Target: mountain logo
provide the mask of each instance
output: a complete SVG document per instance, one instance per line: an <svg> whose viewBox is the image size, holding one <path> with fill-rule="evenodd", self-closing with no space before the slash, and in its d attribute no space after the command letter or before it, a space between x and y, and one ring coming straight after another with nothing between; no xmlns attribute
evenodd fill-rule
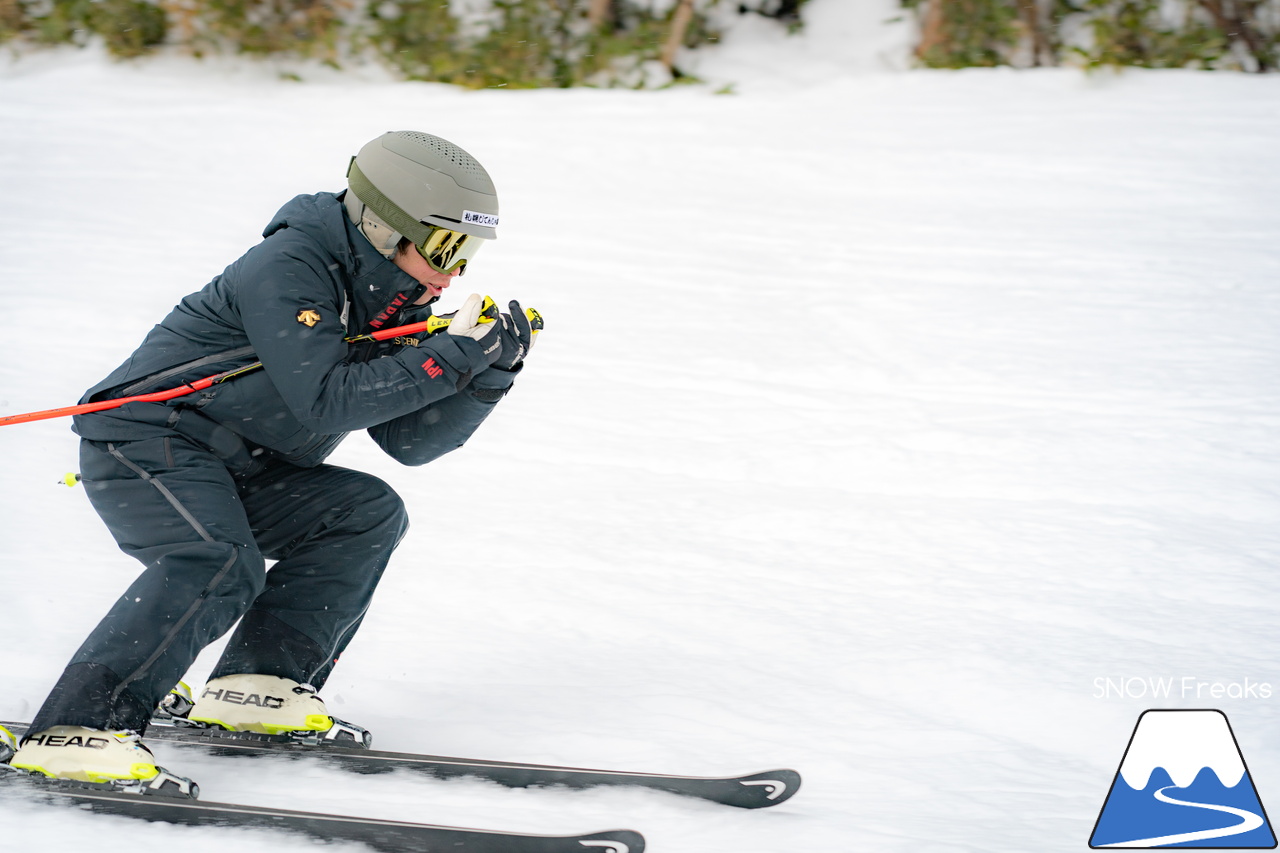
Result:
<svg viewBox="0 0 1280 853"><path fill-rule="evenodd" d="M1094 828L1089 844L1091 849L1122 848L1275 849L1278 844L1226 716L1219 710L1147 710L1140 716Z"/></svg>

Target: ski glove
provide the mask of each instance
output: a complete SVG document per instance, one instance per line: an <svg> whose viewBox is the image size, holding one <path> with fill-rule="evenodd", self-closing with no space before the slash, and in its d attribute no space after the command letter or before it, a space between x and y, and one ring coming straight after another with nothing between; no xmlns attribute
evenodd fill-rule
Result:
<svg viewBox="0 0 1280 853"><path fill-rule="evenodd" d="M452 336L468 337L480 344L484 355L486 366L492 365L502 354L504 325L491 299L472 293L454 315L446 332Z"/></svg>
<svg viewBox="0 0 1280 853"><path fill-rule="evenodd" d="M513 300L509 304L510 314L501 314L503 345L501 355L491 366L506 371L514 371L518 369L531 348L539 331L543 328L543 318L534 308L523 312L518 301Z"/></svg>

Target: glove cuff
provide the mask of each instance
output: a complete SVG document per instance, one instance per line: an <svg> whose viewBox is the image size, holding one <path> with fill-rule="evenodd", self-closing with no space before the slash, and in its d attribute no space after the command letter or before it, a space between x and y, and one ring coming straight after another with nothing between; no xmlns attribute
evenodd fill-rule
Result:
<svg viewBox="0 0 1280 853"><path fill-rule="evenodd" d="M495 402L507 394L513 385L515 377L523 370L523 362L514 368L509 370L493 366L477 374L472 378L469 389L472 396L476 399L486 402Z"/></svg>

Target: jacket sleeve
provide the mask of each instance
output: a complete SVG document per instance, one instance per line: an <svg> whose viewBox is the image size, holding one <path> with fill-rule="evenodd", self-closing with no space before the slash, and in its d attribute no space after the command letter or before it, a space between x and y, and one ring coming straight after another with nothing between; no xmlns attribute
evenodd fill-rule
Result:
<svg viewBox="0 0 1280 853"><path fill-rule="evenodd" d="M283 240L273 248L269 239L239 261L251 267L240 272L237 306L243 327L265 370L293 415L305 427L319 434L338 434L382 423L455 395L486 363L480 345L469 338L436 334L417 348L405 347L396 354L362 363L346 363L348 347L342 322L342 284L328 272L325 256L296 241Z"/></svg>
<svg viewBox="0 0 1280 853"><path fill-rule="evenodd" d="M511 372L489 369L476 375L467 387L459 393L428 405L419 410L370 428L367 432L385 452L403 464L414 466L426 464L463 445L485 419L510 387L520 369Z"/></svg>

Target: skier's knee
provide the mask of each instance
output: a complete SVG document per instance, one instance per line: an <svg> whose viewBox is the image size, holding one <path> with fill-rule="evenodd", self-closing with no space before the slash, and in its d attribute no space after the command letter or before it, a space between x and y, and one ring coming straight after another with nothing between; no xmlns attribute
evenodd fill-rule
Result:
<svg viewBox="0 0 1280 853"><path fill-rule="evenodd" d="M376 477L368 477L357 495L353 498L354 516L353 520L359 527L369 531L379 530L384 532L386 536L397 543L408 527L408 515L403 499L386 483Z"/></svg>
<svg viewBox="0 0 1280 853"><path fill-rule="evenodd" d="M235 552L234 557L235 570L238 576L236 582L248 592L251 600L259 595L265 587L266 567L265 560L259 549L241 546L232 546Z"/></svg>
<svg viewBox="0 0 1280 853"><path fill-rule="evenodd" d="M185 559L198 560L208 577L207 593L222 598L252 602L265 588L266 565L264 557L257 548L222 542L206 543L190 555L172 554L171 558L178 569Z"/></svg>

